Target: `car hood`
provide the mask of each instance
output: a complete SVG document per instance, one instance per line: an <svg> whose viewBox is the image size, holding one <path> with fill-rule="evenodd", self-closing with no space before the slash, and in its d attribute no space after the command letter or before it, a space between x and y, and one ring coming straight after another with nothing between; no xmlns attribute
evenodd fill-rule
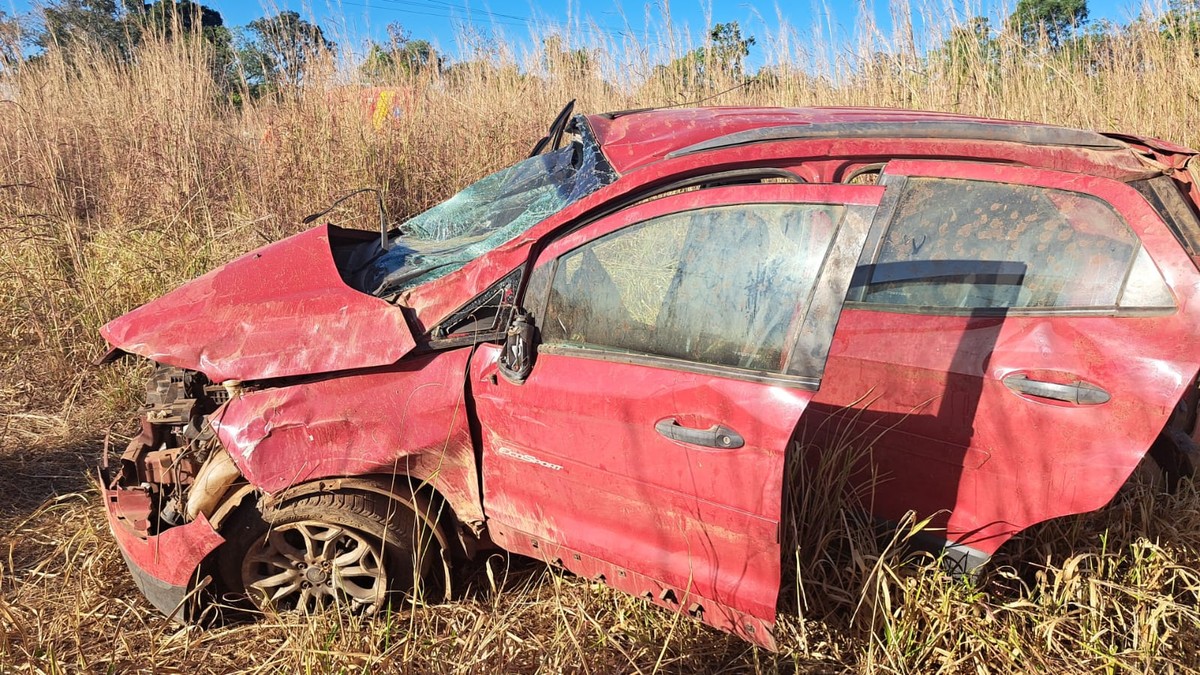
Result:
<svg viewBox="0 0 1200 675"><path fill-rule="evenodd" d="M343 282L330 251L330 225L314 228L242 256L105 325L100 332L113 347L162 363L203 372L213 381L264 379L385 365L396 362L416 345L402 308L353 289Z"/></svg>

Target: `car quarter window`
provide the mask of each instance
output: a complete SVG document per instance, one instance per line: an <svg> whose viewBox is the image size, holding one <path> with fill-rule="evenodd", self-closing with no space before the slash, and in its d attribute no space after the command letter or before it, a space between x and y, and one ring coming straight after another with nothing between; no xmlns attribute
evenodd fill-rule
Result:
<svg viewBox="0 0 1200 675"><path fill-rule="evenodd" d="M1174 307L1173 300L1161 276L1126 222L1108 203L1090 195L1035 186L956 179L913 177L904 180L899 202L873 256L864 253L865 273L856 276L866 286L852 290L851 297L866 303L938 310L993 309L1052 310Z"/></svg>
<svg viewBox="0 0 1200 675"><path fill-rule="evenodd" d="M522 277L522 269L518 267L444 320L431 331L431 338L436 341L463 338L475 340L487 335L503 332L507 327L516 293Z"/></svg>
<svg viewBox="0 0 1200 675"><path fill-rule="evenodd" d="M546 343L563 343L688 360L699 363L778 373L783 372L796 312L810 296L845 206L824 204L758 203L711 207L660 216L620 229L572 250L560 257L551 285L542 336Z"/></svg>

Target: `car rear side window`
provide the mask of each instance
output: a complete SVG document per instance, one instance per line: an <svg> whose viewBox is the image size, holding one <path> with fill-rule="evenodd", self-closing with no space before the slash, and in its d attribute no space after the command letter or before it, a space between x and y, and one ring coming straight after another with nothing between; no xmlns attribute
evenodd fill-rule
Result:
<svg viewBox="0 0 1200 675"><path fill-rule="evenodd" d="M874 259L857 278L868 281L859 298L866 303L920 308L965 310L1141 308L1173 307L1173 301L1161 276L1122 217L1109 204L1089 195L1034 186L939 178L908 178L891 222L880 241Z"/></svg>
<svg viewBox="0 0 1200 675"><path fill-rule="evenodd" d="M845 206L812 204L751 204L714 207L666 215L632 225L576 248L559 259L542 328L544 341L605 348L758 371L783 372L794 316L812 294L815 281Z"/></svg>

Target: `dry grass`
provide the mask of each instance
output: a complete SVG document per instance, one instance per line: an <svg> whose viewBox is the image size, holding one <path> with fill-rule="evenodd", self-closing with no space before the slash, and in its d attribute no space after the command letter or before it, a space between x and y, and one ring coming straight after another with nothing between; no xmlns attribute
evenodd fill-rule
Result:
<svg viewBox="0 0 1200 675"><path fill-rule="evenodd" d="M146 47L134 66L48 54L40 65L7 74L18 95L0 106L0 635L0 671L7 672L257 672L762 671L1011 672L1197 672L1200 663L1200 495L1190 483L1171 497L1138 488L1101 513L1047 524L1008 546L987 576L974 583L948 579L933 562L902 566L904 530L882 545L852 507L813 489L793 502L800 550L784 595L795 610L783 621L783 652L773 655L588 582L495 557L473 568L470 588L453 603L398 612L385 622L288 618L204 632L168 625L139 597L108 534L87 469L108 427L124 432L144 368L134 365L95 370L86 365L102 346L95 331L102 322L247 249L298 230L300 218L349 188L382 184L394 215L414 214L484 173L523 156L565 99L577 98L583 112L678 103L714 95L737 83L721 72L701 87L650 75L656 54L680 51L670 45L591 45L595 70L584 71L538 55L500 56L459 69L453 77L393 75L406 97L405 114L377 128L356 94L338 87L338 64L326 62L307 75L308 86L235 109L221 101L194 42ZM1119 37L1105 59L1052 57L1001 34L994 63L970 47L944 58L918 59L902 23L893 38L872 37L828 60L808 46L833 41L787 29L758 38L773 60L772 76L716 97L718 104L905 106L1134 131L1200 146L1193 113L1200 90L1200 49L1136 30ZM837 464L802 484L837 485ZM343 210L342 220L370 226L369 211ZM622 64L612 54L642 54Z"/></svg>

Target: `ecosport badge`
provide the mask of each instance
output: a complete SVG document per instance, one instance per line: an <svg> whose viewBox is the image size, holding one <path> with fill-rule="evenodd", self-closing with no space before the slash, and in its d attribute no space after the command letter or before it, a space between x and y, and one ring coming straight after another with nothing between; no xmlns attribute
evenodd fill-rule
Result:
<svg viewBox="0 0 1200 675"><path fill-rule="evenodd" d="M550 463L535 457L531 455L507 448L502 447L497 450L498 454L513 458L521 461L534 464L557 471L561 470L563 466Z"/></svg>

